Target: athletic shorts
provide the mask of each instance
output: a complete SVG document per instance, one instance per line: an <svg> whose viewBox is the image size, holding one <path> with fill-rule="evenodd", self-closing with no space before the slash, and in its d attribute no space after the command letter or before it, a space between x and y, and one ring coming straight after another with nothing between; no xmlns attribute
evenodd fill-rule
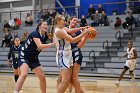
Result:
<svg viewBox="0 0 140 93"><path fill-rule="evenodd" d="M38 57L39 56L30 56L30 58L28 58L20 57L18 65L19 67L24 63L26 63L29 67L31 70L32 70L37 67L42 65L40 63Z"/></svg>
<svg viewBox="0 0 140 93"><path fill-rule="evenodd" d="M18 62L13 62L12 64L14 69L17 69L18 67Z"/></svg>
<svg viewBox="0 0 140 93"><path fill-rule="evenodd" d="M82 64L82 60L83 58L81 50L79 48L75 48L73 49L72 50L73 62L74 63L78 63L80 66Z"/></svg>
<svg viewBox="0 0 140 93"><path fill-rule="evenodd" d="M130 60L126 60L125 66L129 68L130 71L134 71L136 63L136 60L134 59Z"/></svg>
<svg viewBox="0 0 140 93"><path fill-rule="evenodd" d="M62 51L58 50L56 54L56 61L57 65L60 70L63 69L69 69L71 65L72 66L73 66L73 62L72 51L70 50L60 50Z"/></svg>

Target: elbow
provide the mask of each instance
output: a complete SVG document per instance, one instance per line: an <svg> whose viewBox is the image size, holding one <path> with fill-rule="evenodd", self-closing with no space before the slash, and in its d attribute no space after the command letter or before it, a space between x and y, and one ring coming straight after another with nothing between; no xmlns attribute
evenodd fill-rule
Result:
<svg viewBox="0 0 140 93"><path fill-rule="evenodd" d="M44 47L41 45L37 45L38 50L39 49L42 49Z"/></svg>

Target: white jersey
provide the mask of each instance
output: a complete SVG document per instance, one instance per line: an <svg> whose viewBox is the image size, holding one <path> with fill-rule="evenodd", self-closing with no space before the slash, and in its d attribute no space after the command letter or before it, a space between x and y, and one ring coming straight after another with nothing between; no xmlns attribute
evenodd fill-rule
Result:
<svg viewBox="0 0 140 93"><path fill-rule="evenodd" d="M61 28L55 28L54 37L54 38L56 45L57 50L56 55L56 62L60 70L61 69L69 69L73 62L72 53L71 47L71 43L67 41L62 38L60 38L56 37L56 32ZM63 33L68 33L63 29L62 29Z"/></svg>
<svg viewBox="0 0 140 93"><path fill-rule="evenodd" d="M129 48L127 48L127 54L128 54L127 58L130 59L128 58L133 58L134 56L134 52L132 51L136 49L132 47L129 51Z"/></svg>
<svg viewBox="0 0 140 93"><path fill-rule="evenodd" d="M134 56L134 52L132 51L136 49L132 47L129 51L129 48L127 48L127 52L128 56L126 57L130 60L126 60L126 62L125 66L126 66L131 70L129 71L133 71L135 69L136 59L130 59L128 58L133 58Z"/></svg>

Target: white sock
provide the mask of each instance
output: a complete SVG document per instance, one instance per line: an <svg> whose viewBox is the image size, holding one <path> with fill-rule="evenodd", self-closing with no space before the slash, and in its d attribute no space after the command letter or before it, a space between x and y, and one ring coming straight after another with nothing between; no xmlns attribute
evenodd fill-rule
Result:
<svg viewBox="0 0 140 93"><path fill-rule="evenodd" d="M18 91L14 91L14 93L20 93Z"/></svg>

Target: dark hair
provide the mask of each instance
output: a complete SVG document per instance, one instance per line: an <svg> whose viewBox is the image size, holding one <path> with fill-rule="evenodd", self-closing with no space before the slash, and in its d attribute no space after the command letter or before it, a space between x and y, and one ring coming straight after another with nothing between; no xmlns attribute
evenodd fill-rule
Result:
<svg viewBox="0 0 140 93"><path fill-rule="evenodd" d="M74 18L78 18L75 16L70 17L68 20L69 25L70 23L70 21Z"/></svg>
<svg viewBox="0 0 140 93"><path fill-rule="evenodd" d="M117 17L116 17L117 20L121 18Z"/></svg>
<svg viewBox="0 0 140 93"><path fill-rule="evenodd" d="M133 45L133 41L131 40L129 40L128 43Z"/></svg>
<svg viewBox="0 0 140 93"><path fill-rule="evenodd" d="M43 20L42 21L41 20L37 26L36 30L39 30L39 26L41 26L43 22L47 22Z"/></svg>
<svg viewBox="0 0 140 93"><path fill-rule="evenodd" d="M18 38L19 39L21 38L17 36L15 38L14 36L14 41Z"/></svg>

